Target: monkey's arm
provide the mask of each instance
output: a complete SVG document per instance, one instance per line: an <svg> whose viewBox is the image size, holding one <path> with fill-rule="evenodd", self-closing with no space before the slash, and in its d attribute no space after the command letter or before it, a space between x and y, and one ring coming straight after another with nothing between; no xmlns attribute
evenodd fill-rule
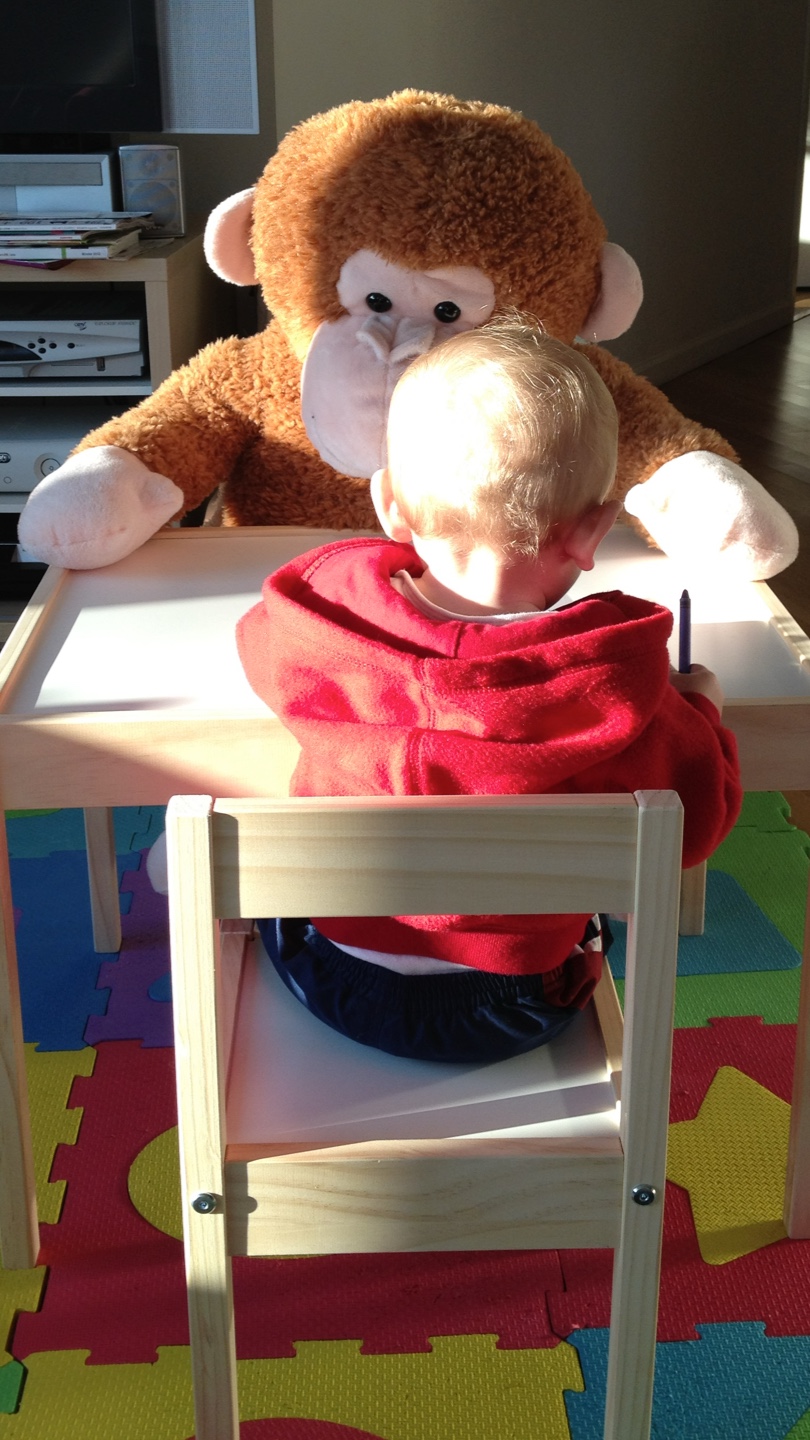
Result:
<svg viewBox="0 0 810 1440"><path fill-rule="evenodd" d="M245 375L261 372L261 336L245 341L230 338L207 347L168 379L145 401L86 436L65 464L33 490L20 520L19 535L24 548L41 561L73 568L94 568L124 558L171 519L193 508L228 477L240 453L256 432L258 401L251 405L255 389L245 386Z"/></svg>
<svg viewBox="0 0 810 1440"><path fill-rule="evenodd" d="M686 419L658 389L599 346L584 346L584 350L612 392L619 416L619 451L615 496L622 499L631 524L668 555L691 569L709 563L743 579L766 579L790 565L798 553L798 532L790 516L739 463L735 450L715 431Z"/></svg>

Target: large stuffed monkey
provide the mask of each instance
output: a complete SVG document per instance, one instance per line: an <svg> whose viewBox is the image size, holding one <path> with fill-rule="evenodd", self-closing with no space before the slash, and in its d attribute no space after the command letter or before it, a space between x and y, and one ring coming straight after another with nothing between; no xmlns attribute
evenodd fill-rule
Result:
<svg viewBox="0 0 810 1440"><path fill-rule="evenodd" d="M565 342L582 344L614 395L621 420L617 490L631 522L670 555L689 563L710 562L751 579L774 575L796 557L798 535L790 518L738 464L732 448L717 434L687 420L652 386L598 345L628 328L642 299L639 272L626 252L607 243L606 231L574 167L534 123L504 108L409 90L378 101L347 104L301 124L284 139L255 187L218 207L208 225L205 250L215 271L237 284L259 284L272 319L262 334L210 344L141 404L86 437L72 457L33 492L19 525L22 545L43 561L84 569L113 562L135 549L157 530L222 486L223 523L376 528L366 480L384 462L387 401L399 374L418 353L506 308L528 312Z"/></svg>

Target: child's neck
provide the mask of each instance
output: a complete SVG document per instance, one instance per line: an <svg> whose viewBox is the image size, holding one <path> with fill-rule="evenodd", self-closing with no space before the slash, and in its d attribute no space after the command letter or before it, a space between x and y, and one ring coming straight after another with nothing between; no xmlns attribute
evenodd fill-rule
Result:
<svg viewBox="0 0 810 1440"><path fill-rule="evenodd" d="M451 564L444 555L440 558L444 563L430 564L437 557L421 555L427 562L427 568L415 583L422 594L433 603L453 613L473 616L478 615L532 613L545 610L555 597L547 598L543 582L542 568L534 561L504 562L503 557L483 546L464 556L454 556Z"/></svg>

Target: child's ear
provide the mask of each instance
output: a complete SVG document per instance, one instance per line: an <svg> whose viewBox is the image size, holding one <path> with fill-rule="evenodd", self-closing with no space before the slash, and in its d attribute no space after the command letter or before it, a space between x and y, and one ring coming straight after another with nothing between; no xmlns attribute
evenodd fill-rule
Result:
<svg viewBox="0 0 810 1440"><path fill-rule="evenodd" d="M389 471L381 468L372 475L370 483L370 492L373 504L382 529L393 540L403 543L412 543L412 531L402 517L392 489Z"/></svg>
<svg viewBox="0 0 810 1440"><path fill-rule="evenodd" d="M593 507L571 525L563 534L562 543L565 552L576 564L581 571L593 570L595 553L600 543L615 522L621 508L621 501L609 501Z"/></svg>

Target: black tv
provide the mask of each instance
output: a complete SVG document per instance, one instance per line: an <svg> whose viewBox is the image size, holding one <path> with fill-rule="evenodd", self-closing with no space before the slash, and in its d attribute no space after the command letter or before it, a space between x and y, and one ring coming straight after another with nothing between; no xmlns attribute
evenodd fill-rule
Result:
<svg viewBox="0 0 810 1440"><path fill-rule="evenodd" d="M160 131L162 126L155 0L0 0L0 133L29 135L102 134L117 131Z"/></svg>

